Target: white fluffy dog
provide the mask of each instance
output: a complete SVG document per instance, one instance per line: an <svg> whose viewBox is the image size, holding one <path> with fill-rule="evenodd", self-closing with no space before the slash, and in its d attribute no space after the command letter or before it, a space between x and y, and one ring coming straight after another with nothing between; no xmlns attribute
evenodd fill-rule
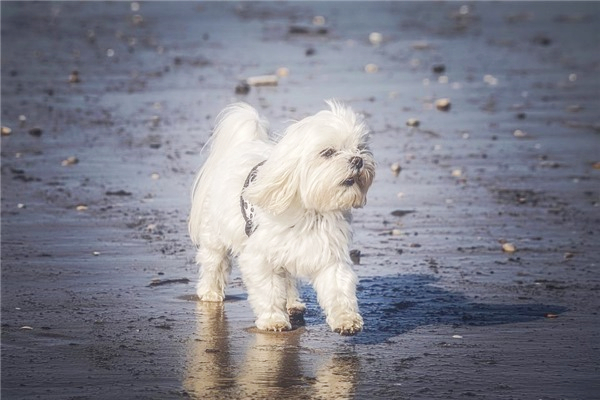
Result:
<svg viewBox="0 0 600 400"><path fill-rule="evenodd" d="M359 313L356 295L357 278L352 268L349 254L351 209L364 206L367 192L374 177L375 167L373 158L367 144L368 130L362 119L349 108L335 101L327 101L329 109L291 124L278 142L268 140L268 123L250 106L244 103L231 104L219 114L212 138L210 154L194 182L189 228L191 238L198 248L196 260L201 267L197 293L201 301L220 302L224 301L224 291L231 268L231 256L236 256L259 329L277 331L291 329L290 316L301 316L305 310L296 286L296 278L306 278L312 283L331 329L343 335L352 335L362 330L363 320Z"/></svg>

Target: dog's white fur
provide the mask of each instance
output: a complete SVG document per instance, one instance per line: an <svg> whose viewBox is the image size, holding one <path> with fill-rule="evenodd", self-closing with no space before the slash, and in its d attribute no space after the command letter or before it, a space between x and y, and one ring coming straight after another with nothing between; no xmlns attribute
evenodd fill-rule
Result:
<svg viewBox="0 0 600 400"><path fill-rule="evenodd" d="M220 302L224 300L224 291L231 268L231 256L236 256L259 330L291 330L290 315L305 313L305 305L300 301L295 278L305 278L312 282L331 329L344 335L352 335L362 330L363 320L359 313L356 295L357 277L351 267L349 245L351 238L350 209L365 205L367 191L374 177L374 161L367 144L368 130L363 120L348 107L334 101L327 101L329 109L291 124L277 143L268 138L268 123L250 106L244 103L235 103L224 109L219 116L213 133L210 154L197 177L192 190L192 205L189 223L190 236L198 248L196 260L201 267L197 293L201 301ZM240 196L254 208L253 224L257 228L249 237L245 231L246 222L241 210ZM254 167L255 179L244 186Z"/></svg>

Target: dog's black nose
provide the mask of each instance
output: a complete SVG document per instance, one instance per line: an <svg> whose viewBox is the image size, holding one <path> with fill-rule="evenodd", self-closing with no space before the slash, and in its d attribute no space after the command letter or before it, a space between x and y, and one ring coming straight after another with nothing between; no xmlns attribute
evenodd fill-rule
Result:
<svg viewBox="0 0 600 400"><path fill-rule="evenodd" d="M363 167L363 160L361 157L355 156L350 159L350 164L353 168L358 170L359 169Z"/></svg>

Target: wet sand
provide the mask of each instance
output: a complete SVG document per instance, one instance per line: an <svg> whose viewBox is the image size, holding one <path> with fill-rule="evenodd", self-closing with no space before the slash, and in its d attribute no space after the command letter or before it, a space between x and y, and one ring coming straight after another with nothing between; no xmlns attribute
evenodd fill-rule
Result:
<svg viewBox="0 0 600 400"><path fill-rule="evenodd" d="M600 48L599 3L284 3L54 3L2 2L2 127L1 149L2 399L235 399L284 397L304 399L595 399L600 391L599 249L600 245ZM368 118L378 170L366 207L355 212L355 249L359 251L359 301L367 329L351 339L329 332L310 286L301 289L308 306L305 326L283 334L257 333L239 274L235 269L224 306L204 305L193 298L197 270L186 227L190 184L206 155L201 152L219 110L236 99L250 102L272 121L275 132L282 132L287 122L316 112L332 97L345 101ZM240 79L274 72L287 68L276 87L251 87L247 94L234 93ZM450 109L440 112L434 103L442 97L450 100ZM418 128L405 125L410 117L420 121ZM389 167L396 162L401 169L397 177Z"/></svg>

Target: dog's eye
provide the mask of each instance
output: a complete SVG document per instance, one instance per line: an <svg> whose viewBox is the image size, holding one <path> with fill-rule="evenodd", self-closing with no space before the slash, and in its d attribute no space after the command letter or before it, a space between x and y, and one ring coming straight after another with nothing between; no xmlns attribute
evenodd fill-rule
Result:
<svg viewBox="0 0 600 400"><path fill-rule="evenodd" d="M326 158L329 158L335 155L336 151L335 150L331 148L328 148L324 150L319 154L322 156Z"/></svg>

